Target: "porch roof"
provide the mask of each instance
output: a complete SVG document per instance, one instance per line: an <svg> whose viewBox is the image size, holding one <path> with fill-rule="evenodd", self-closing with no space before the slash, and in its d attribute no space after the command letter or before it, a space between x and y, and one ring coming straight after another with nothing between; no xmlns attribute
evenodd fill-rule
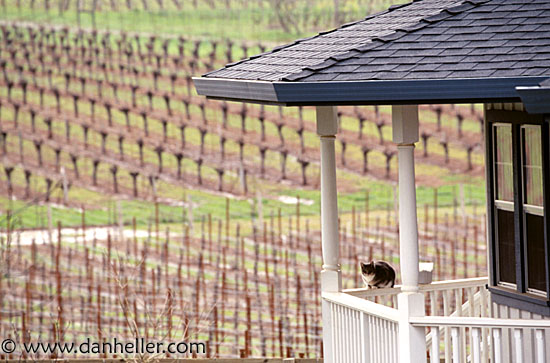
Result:
<svg viewBox="0 0 550 363"><path fill-rule="evenodd" d="M362 20L344 25L340 28L292 43L229 65L194 79L198 93L213 98L232 100L293 105L381 104L459 102L519 101L520 97L515 88L519 86L535 86L550 77L550 0L421 0L391 8Z"/></svg>

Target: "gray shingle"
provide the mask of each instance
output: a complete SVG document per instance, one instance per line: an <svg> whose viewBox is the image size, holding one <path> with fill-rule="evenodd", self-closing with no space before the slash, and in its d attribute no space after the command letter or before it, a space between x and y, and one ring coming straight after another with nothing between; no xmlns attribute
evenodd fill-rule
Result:
<svg viewBox="0 0 550 363"><path fill-rule="evenodd" d="M327 32L286 45L252 59L241 61L205 75L211 77L242 79L281 80L297 82L402 79L468 78L479 77L521 77L550 75L550 0L422 0L403 5Z"/></svg>
<svg viewBox="0 0 550 363"><path fill-rule="evenodd" d="M526 71L523 69L516 68L514 69L504 69L496 70L492 75L492 76L499 77L517 77L522 76L522 74Z"/></svg>
<svg viewBox="0 0 550 363"><path fill-rule="evenodd" d="M367 79L372 78L378 73L374 72L358 72L354 73L346 73L338 75L337 77L332 80L336 81L351 81L359 79Z"/></svg>
<svg viewBox="0 0 550 363"><path fill-rule="evenodd" d="M531 54L531 56L530 58L522 57L523 60L527 60L531 59L536 60L546 60L550 59L550 49L549 52L545 53L543 53Z"/></svg>
<svg viewBox="0 0 550 363"><path fill-rule="evenodd" d="M317 73L307 77L308 81L329 81L333 80L339 75L335 73Z"/></svg>
<svg viewBox="0 0 550 363"><path fill-rule="evenodd" d="M404 72L399 72L393 71L391 72L382 72L376 73L373 77L373 79L382 80L390 80L401 79L407 76L408 72L402 71ZM369 78L362 78L362 80L366 80Z"/></svg>
<svg viewBox="0 0 550 363"><path fill-rule="evenodd" d="M442 64L438 69L438 70L443 71L460 71L471 70L476 68L477 63L472 63L462 62L460 63L452 63Z"/></svg>
<svg viewBox="0 0 550 363"><path fill-rule="evenodd" d="M435 72L410 72L403 78L412 79L429 79L442 78L446 78L450 76L452 72L446 71L441 71L437 72L433 71Z"/></svg>
<svg viewBox="0 0 550 363"><path fill-rule="evenodd" d="M427 56L436 56L442 54L445 50L446 49L438 48L434 48L432 49L402 49L397 51L392 57L387 57L389 58L406 57L416 57L421 58Z"/></svg>
<svg viewBox="0 0 550 363"><path fill-rule="evenodd" d="M375 65L372 64L368 65L362 66L357 69L357 72L367 72L376 71L380 72L385 71L391 71L399 66L399 64L381 64Z"/></svg>
<svg viewBox="0 0 550 363"><path fill-rule="evenodd" d="M522 76L536 76L547 75L549 74L548 69L549 68L528 68L530 69L526 69L525 72L522 73Z"/></svg>
<svg viewBox="0 0 550 363"><path fill-rule="evenodd" d="M473 69L480 70L492 69L494 70L507 69L514 68L514 67L517 62L510 61L508 62L482 62L477 64Z"/></svg>
<svg viewBox="0 0 550 363"><path fill-rule="evenodd" d="M361 67L357 65L338 65L336 66L330 67L330 73L351 73Z"/></svg>

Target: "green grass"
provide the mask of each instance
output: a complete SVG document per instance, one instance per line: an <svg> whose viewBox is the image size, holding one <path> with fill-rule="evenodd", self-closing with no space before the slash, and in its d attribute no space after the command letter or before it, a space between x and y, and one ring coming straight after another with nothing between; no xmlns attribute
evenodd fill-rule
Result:
<svg viewBox="0 0 550 363"><path fill-rule="evenodd" d="M369 188L353 193L339 195L339 207L342 212L350 212L353 207L364 211L367 195L369 199L369 209L378 210L393 209L394 189L392 185L383 182L369 181ZM0 214L0 228L7 228L7 210L11 211L13 218L11 225L16 228L44 228L48 225L46 205L32 205L22 201L11 201L1 196L0 201L4 214ZM186 190L179 200L191 202L193 206L193 220L199 223L204 216L210 215L215 220L225 220L226 197L195 190ZM155 223L155 204L150 202L121 200L120 204L124 225L130 225L135 217L138 228L145 228ZM304 202L300 206L300 213L304 216L320 216L320 192L311 190L301 190L281 188L277 191L277 195L299 197ZM87 225L117 224L118 220L116 201L104 197L103 207L85 210L85 220ZM252 197L247 199L230 199L230 218L234 222L259 218L258 198ZM190 210L185 206L173 206L159 203L159 223L164 224L178 224L190 218ZM60 220L63 226L80 226L82 222L82 209L61 207L54 204L51 208L53 226ZM263 215L266 219L272 212L275 216L280 209L282 216L292 216L296 214L296 205L283 203L275 199L261 198ZM484 184L482 180L475 184L466 184L464 188L465 204L482 206L485 202L485 193ZM442 207L452 206L455 199L460 197L459 187L455 185L446 185L437 189L438 205ZM417 191L417 202L420 208L426 204L433 205L435 196L434 188L418 186ZM81 196L101 198L91 191L73 191ZM308 201L314 201L310 206Z"/></svg>

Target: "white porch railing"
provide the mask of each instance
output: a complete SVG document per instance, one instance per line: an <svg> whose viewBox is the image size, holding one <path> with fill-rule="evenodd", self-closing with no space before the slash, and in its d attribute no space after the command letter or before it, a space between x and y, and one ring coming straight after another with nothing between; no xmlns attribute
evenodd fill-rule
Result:
<svg viewBox="0 0 550 363"><path fill-rule="evenodd" d="M429 349L431 357L440 357L441 339L440 329L445 328L451 328L451 345L442 344L446 354L448 351L453 360L445 358L445 362L471 362L475 363L490 362L500 363L506 361L520 363L527 362L546 363L545 334L550 328L550 322L546 320L510 319L452 317L427 316L429 317L411 317L408 322L415 326L430 328L433 337ZM503 332L507 330L513 333L512 347L502 341ZM513 354L509 355L509 359L504 359L503 349L513 349ZM525 335L531 335L533 344L526 344ZM464 339L464 335L468 336L468 340ZM487 347L492 348L487 351Z"/></svg>
<svg viewBox="0 0 550 363"><path fill-rule="evenodd" d="M486 288L487 278L467 279L437 282L427 285L421 285L419 289L425 296L426 316L406 318L412 326L426 328L426 353L431 362L495 362L545 362L550 361L547 351L550 341L550 320L520 319L493 319L490 297ZM356 289L346 290L341 293L323 293L323 299L330 304L333 359L326 361L359 363L376 362L398 362L398 330L399 314L397 296L401 291L400 286L390 289Z"/></svg>
<svg viewBox="0 0 550 363"><path fill-rule="evenodd" d="M332 344L332 360L326 358L326 361L337 363L365 363L369 362L392 363L398 363L398 310L378 304L344 293L330 293L324 292L321 297L330 304L330 312Z"/></svg>
<svg viewBox="0 0 550 363"><path fill-rule="evenodd" d="M488 281L487 277L451 280L434 282L430 284L423 285L419 285L419 292L424 293L426 304L426 315L431 315L448 316L455 312L460 315L475 316L489 316L488 295L487 290L484 288ZM397 284L394 288L372 289L361 288L357 289L347 289L342 292L397 309L397 296L401 291L401 286Z"/></svg>

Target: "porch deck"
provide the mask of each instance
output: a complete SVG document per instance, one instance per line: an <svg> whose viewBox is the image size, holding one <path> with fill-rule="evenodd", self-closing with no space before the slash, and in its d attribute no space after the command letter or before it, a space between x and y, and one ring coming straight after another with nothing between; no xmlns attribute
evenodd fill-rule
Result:
<svg viewBox="0 0 550 363"><path fill-rule="evenodd" d="M486 288L487 277L445 281L419 286L419 291L424 297L426 316L408 316L398 310L400 287L370 290L366 289L355 289L345 290L339 293L323 293L323 303L329 305L332 336L332 358L334 362L399 362L399 330L409 327L424 328L426 338L425 347L416 347L423 350L430 361L459 362L547 362L547 352L550 347L550 321L534 315L513 318L513 314L508 314L508 318L502 318L498 309L490 300L490 295Z"/></svg>

